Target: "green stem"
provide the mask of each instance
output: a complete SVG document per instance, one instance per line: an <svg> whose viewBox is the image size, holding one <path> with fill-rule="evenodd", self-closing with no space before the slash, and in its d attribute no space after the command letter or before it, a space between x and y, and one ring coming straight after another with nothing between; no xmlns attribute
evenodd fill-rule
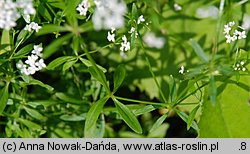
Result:
<svg viewBox="0 0 250 154"><path fill-rule="evenodd" d="M161 103L151 102L138 100L127 98L116 96L114 96L116 99L125 101L129 102L140 103L140 104L155 105L164 107L168 107L169 106L165 103Z"/></svg>
<svg viewBox="0 0 250 154"><path fill-rule="evenodd" d="M99 71L100 71L96 64L94 60L91 56L89 52L86 48L82 46L82 48L84 51L86 55L86 56L91 63L93 67L97 74L101 77L102 81L106 81L105 80L102 75L101 75ZM108 94L111 95L111 92L107 83L108 82L104 82L102 83ZM81 41L83 45L84 43L84 42L81 37Z"/></svg>
<svg viewBox="0 0 250 154"><path fill-rule="evenodd" d="M142 51L144 55L146 62L149 68L149 70L154 80L154 81L156 84L162 98L164 102L165 103L169 104L167 101L167 100L164 94L163 93L159 83L158 80L157 80L155 75L152 69L152 67L145 51L145 49L140 35L139 34L140 37L139 38L142 49Z"/></svg>
<svg viewBox="0 0 250 154"><path fill-rule="evenodd" d="M215 38L214 47L212 54L212 58L213 60L215 56L218 51L218 45L219 37L221 33L222 22L222 18L225 4L225 0L221 0L220 3L219 11L219 15L216 29L216 34L217 34Z"/></svg>

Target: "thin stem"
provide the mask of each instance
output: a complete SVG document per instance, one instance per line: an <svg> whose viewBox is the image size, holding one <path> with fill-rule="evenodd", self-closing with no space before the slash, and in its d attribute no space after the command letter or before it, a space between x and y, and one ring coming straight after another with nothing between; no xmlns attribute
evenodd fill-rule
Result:
<svg viewBox="0 0 250 154"><path fill-rule="evenodd" d="M140 39L139 39L141 43L140 42L142 49L142 51L144 55L146 62L149 68L149 70L154 80L154 81L156 84L162 98L164 102L165 103L169 104L167 101L167 100L164 94L163 93L159 83L158 80L157 80L155 75L152 69L152 67L145 51L144 44L143 46L142 40L140 35Z"/></svg>
<svg viewBox="0 0 250 154"><path fill-rule="evenodd" d="M91 56L88 50L86 49L82 46L82 48L84 51L86 55L86 56L91 63L97 74L101 77L102 81L106 81L105 80L102 75L101 75L99 71L100 71L98 67L97 66L97 65L94 60ZM104 82L102 83L104 87L108 93L109 94L111 94L111 92L107 83L108 82ZM81 38L81 42L84 43L84 42Z"/></svg>
<svg viewBox="0 0 250 154"><path fill-rule="evenodd" d="M129 102L139 103L142 104L155 105L160 106L167 107L169 106L165 103L161 103L151 102L138 100L127 98L116 96L114 96L115 98L121 100Z"/></svg>
<svg viewBox="0 0 250 154"><path fill-rule="evenodd" d="M216 29L216 34L217 34L215 39L213 52L212 56L214 56L211 58L214 58L215 55L218 51L218 43L221 29L222 25L222 18L225 4L225 0L221 0L220 3L219 11L219 15Z"/></svg>

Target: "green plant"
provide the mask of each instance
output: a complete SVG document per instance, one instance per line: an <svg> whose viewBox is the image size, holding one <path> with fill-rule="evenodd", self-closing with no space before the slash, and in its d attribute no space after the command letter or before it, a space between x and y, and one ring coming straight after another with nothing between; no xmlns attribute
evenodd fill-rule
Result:
<svg viewBox="0 0 250 154"><path fill-rule="evenodd" d="M247 26L247 19L250 8L250 4L245 1L236 2L228 0L199 1L195 2L188 0L163 0L151 1L147 0L101 1L107 3L96 3L96 1L44 0L34 0L29 3L35 8L25 12L26 8L21 5L17 6L12 11L17 15L13 20L17 25L0 25L1 30L0 59L0 133L2 137L151 137L165 137L170 126L167 121L170 117L177 116L186 122L186 129L193 131L200 137L250 137L250 126L248 120L250 116L249 93L249 39L246 27L236 27L240 25ZM218 11L212 16L204 16L212 8ZM3 1L0 6L8 5ZM112 3L117 6L105 6ZM12 3L24 2L20 0Z"/></svg>

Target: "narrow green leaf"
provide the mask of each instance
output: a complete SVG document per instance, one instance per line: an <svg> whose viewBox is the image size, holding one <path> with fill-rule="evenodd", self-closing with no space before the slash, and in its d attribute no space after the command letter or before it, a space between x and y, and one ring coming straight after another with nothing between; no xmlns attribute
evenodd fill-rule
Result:
<svg viewBox="0 0 250 154"><path fill-rule="evenodd" d="M158 108L152 105L148 105L144 107L142 107L134 112L135 115L138 116L143 114L146 113L153 111L157 109Z"/></svg>
<svg viewBox="0 0 250 154"><path fill-rule="evenodd" d="M43 26L42 27L37 34L38 35L43 35L53 33L60 32L64 32L69 31L69 28L65 26L65 27L52 24L47 24Z"/></svg>
<svg viewBox="0 0 250 154"><path fill-rule="evenodd" d="M3 30L1 36L1 43L0 44L2 45L6 45L6 47L5 48L0 50L0 55L1 55L7 52L11 49L10 46L11 42L10 44L10 36L9 31L5 30Z"/></svg>
<svg viewBox="0 0 250 154"><path fill-rule="evenodd" d="M75 57L71 56L64 56L60 57L52 61L46 68L50 70L52 70L64 63L68 61L71 61L75 59Z"/></svg>
<svg viewBox="0 0 250 154"><path fill-rule="evenodd" d="M133 49L135 44L136 38L136 33L134 31L131 36L130 44L131 48L132 49Z"/></svg>
<svg viewBox="0 0 250 154"><path fill-rule="evenodd" d="M24 110L32 117L38 120L42 120L41 121L45 120L45 118L42 114L35 110L24 106Z"/></svg>
<svg viewBox="0 0 250 154"><path fill-rule="evenodd" d="M74 65L77 61L78 60L74 60L72 61L67 61L63 66L63 70L62 68L63 72L65 72Z"/></svg>
<svg viewBox="0 0 250 154"><path fill-rule="evenodd" d="M24 56L31 52L33 48L34 45L32 44L28 44L30 45L27 45L18 51L14 56L16 58L17 57Z"/></svg>
<svg viewBox="0 0 250 154"><path fill-rule="evenodd" d="M215 81L214 76L211 76L210 79L209 87L208 92L210 99L211 102L214 106L216 104L217 98L217 89Z"/></svg>
<svg viewBox="0 0 250 154"><path fill-rule="evenodd" d="M154 131L161 126L163 122L164 122L168 115L168 113L167 113L163 115L158 119L157 120L152 127L149 132L153 132Z"/></svg>
<svg viewBox="0 0 250 154"><path fill-rule="evenodd" d="M137 21L138 17L138 11L135 3L133 3L132 8L132 19L136 21Z"/></svg>
<svg viewBox="0 0 250 154"><path fill-rule="evenodd" d="M15 48L16 48L21 44L28 38L33 34L28 32L30 31L25 30L21 30L17 37L16 41L15 42Z"/></svg>
<svg viewBox="0 0 250 154"><path fill-rule="evenodd" d="M64 101L70 103L81 104L85 101L76 98L75 96L71 96L64 93L58 92L59 93L55 93L55 96Z"/></svg>
<svg viewBox="0 0 250 154"><path fill-rule="evenodd" d="M45 59L49 57L57 51L58 51L59 47L63 45L64 43L65 42L69 40L73 35L71 32L70 34L68 34L59 38L56 39L44 49L43 54L43 58Z"/></svg>
<svg viewBox="0 0 250 154"><path fill-rule="evenodd" d="M190 40L192 47L197 55L203 62L208 63L209 61L209 59L203 50L200 46L195 40L192 39Z"/></svg>
<svg viewBox="0 0 250 154"><path fill-rule="evenodd" d="M42 82L38 80L34 79L30 79L29 84L34 85L38 85L45 88L49 91L53 91L55 89L49 85L45 84Z"/></svg>
<svg viewBox="0 0 250 154"><path fill-rule="evenodd" d="M140 124L136 117L130 109L116 99L114 98L113 100L115 104L116 108L118 112L121 116L124 121L131 129L137 133L141 134L142 133L142 129Z"/></svg>
<svg viewBox="0 0 250 154"><path fill-rule="evenodd" d="M42 130L42 127L39 125L31 121L25 119L19 118L18 121L19 121L28 127L28 128L38 130Z"/></svg>
<svg viewBox="0 0 250 154"><path fill-rule="evenodd" d="M116 69L114 73L114 88L113 92L116 92L121 85L123 81L125 78L126 74L126 70L124 66L125 65L119 65Z"/></svg>
<svg viewBox="0 0 250 154"><path fill-rule="evenodd" d="M105 104L109 98L107 95L106 97L104 97L99 100L93 104L87 114L85 123L84 134L88 134L91 130L91 128L95 125L98 118Z"/></svg>
<svg viewBox="0 0 250 154"><path fill-rule="evenodd" d="M181 119L187 123L188 121L188 115L185 113L181 111L177 110L174 111L179 115L179 116ZM199 131L199 128L196 122L194 121L192 121L191 127L197 131Z"/></svg>
<svg viewBox="0 0 250 154"><path fill-rule="evenodd" d="M59 104L58 103L52 100L35 100L33 101L27 103L27 104L32 107L35 108L37 108L39 106L43 106L45 108L51 106Z"/></svg>
<svg viewBox="0 0 250 154"><path fill-rule="evenodd" d="M101 114L99 118L95 124L90 128L92 129L89 129L88 133L85 133L84 136L86 138L102 138L104 136L105 132L105 123L104 114Z"/></svg>
<svg viewBox="0 0 250 154"><path fill-rule="evenodd" d="M157 128L153 131L150 132L147 137L150 138L164 138L166 135L168 128L169 130L170 125L168 123L164 123L162 124Z"/></svg>
<svg viewBox="0 0 250 154"><path fill-rule="evenodd" d="M92 64L89 60L82 58L80 58L81 62L88 67L93 66ZM104 73L108 71L103 67L99 65L97 65L98 68L102 70L103 73L104 71Z"/></svg>
<svg viewBox="0 0 250 154"><path fill-rule="evenodd" d="M195 116L197 112L200 107L200 105L197 105L190 113L188 117L187 124L187 130L189 130L191 126L193 121L194 121L195 117Z"/></svg>
<svg viewBox="0 0 250 154"><path fill-rule="evenodd" d="M65 9L66 5L65 7L65 1L59 0L48 0L49 5L54 6L52 7L58 8L62 10Z"/></svg>
<svg viewBox="0 0 250 154"><path fill-rule="evenodd" d="M8 89L9 87L9 83L7 83L4 88L0 91L0 113L1 115L4 110L8 101L9 93Z"/></svg>
<svg viewBox="0 0 250 154"><path fill-rule="evenodd" d="M89 67L88 69L92 77L98 81L106 88L108 88L107 82L105 74L101 71L100 71L98 67L97 68L97 69L93 66Z"/></svg>
<svg viewBox="0 0 250 154"><path fill-rule="evenodd" d="M77 115L73 114L72 115L66 114L65 115L61 115L60 118L61 120L68 121L82 121L86 119L86 114Z"/></svg>
<svg viewBox="0 0 250 154"><path fill-rule="evenodd" d="M43 2L41 2L38 7L38 11L43 18L51 22L52 22L52 18L49 12L46 7L46 4Z"/></svg>
<svg viewBox="0 0 250 154"><path fill-rule="evenodd" d="M72 39L72 48L76 56L77 55L78 55L80 43L80 38L78 36L74 36Z"/></svg>

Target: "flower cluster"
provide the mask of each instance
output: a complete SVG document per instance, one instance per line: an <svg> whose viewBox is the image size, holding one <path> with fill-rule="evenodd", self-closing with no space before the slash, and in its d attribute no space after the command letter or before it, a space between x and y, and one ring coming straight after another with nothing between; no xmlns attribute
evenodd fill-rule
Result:
<svg viewBox="0 0 250 154"><path fill-rule="evenodd" d="M245 65L245 62L243 61L239 62L241 63L236 63L234 67L235 72L236 71L238 71L242 70L244 73L246 70L246 69L244 65Z"/></svg>
<svg viewBox="0 0 250 154"><path fill-rule="evenodd" d="M23 29L28 31L31 32L33 30L37 31L36 32L40 31L38 30L41 29L41 25L40 27L37 23L34 22L29 23L31 24L25 25L27 26Z"/></svg>
<svg viewBox="0 0 250 154"><path fill-rule="evenodd" d="M231 22L227 23L229 24L224 25L224 30L225 38L227 39L226 42L229 43L236 41L238 38L238 40L246 38L246 33L243 29L243 31L238 31L236 28L232 36L231 37L230 32L232 31L232 27L236 24L235 23L234 21Z"/></svg>
<svg viewBox="0 0 250 154"><path fill-rule="evenodd" d="M18 0L15 2L14 2L11 0L1 0L0 3L0 28L3 29L10 30L11 28L16 26L16 21L21 15L19 14L26 15L35 14L35 10L33 6L32 0ZM20 11L21 13L18 12Z"/></svg>
<svg viewBox="0 0 250 154"><path fill-rule="evenodd" d="M78 12L79 10L80 15L85 16L86 16L88 9L90 6L90 2L89 4L88 0L83 0L78 6L76 9Z"/></svg>
<svg viewBox="0 0 250 154"><path fill-rule="evenodd" d="M135 27L132 26L129 32L127 32L131 34L131 37L134 33L135 34L135 38L139 37L138 36L138 33L135 28Z"/></svg>
<svg viewBox="0 0 250 154"><path fill-rule="evenodd" d="M130 42L128 42L126 37L125 34L122 38L123 42L121 44L120 50L122 51L126 51L130 50Z"/></svg>
<svg viewBox="0 0 250 154"><path fill-rule="evenodd" d="M156 37L154 33L150 32L146 34L145 35L143 38L143 40L149 47L153 48L157 48L159 49L163 47L165 43L165 39L161 37Z"/></svg>
<svg viewBox="0 0 250 154"><path fill-rule="evenodd" d="M43 49L43 48L38 45L34 45L33 50L30 52L32 53L25 62L25 63L24 65L22 61L21 61L17 64L17 68L20 69L21 73L27 75L31 75L35 74L35 72L40 70L46 67L46 66L43 59L42 58L42 53L41 53Z"/></svg>
<svg viewBox="0 0 250 154"><path fill-rule="evenodd" d="M94 27L96 30L105 29L110 29L111 27L118 28L122 28L124 25L124 15L126 14L127 10L126 4L121 0L94 0L96 7L95 11L93 15L92 22L93 20Z"/></svg>

